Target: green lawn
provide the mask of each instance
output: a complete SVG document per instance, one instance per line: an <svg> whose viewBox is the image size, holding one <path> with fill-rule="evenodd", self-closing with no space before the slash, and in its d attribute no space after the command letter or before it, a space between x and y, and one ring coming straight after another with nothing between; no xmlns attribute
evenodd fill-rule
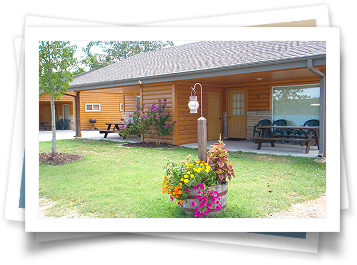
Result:
<svg viewBox="0 0 357 265"><path fill-rule="evenodd" d="M80 216L94 216L100 218L186 218L186 215L176 202L172 202L167 194L162 194L161 185L164 175L165 158L178 161L183 160L190 154L195 158L197 154L197 149L181 148L168 149L123 147L116 142L74 139L70 140L57 140L57 152L83 154L83 159L70 164L59 166L39 165L40 185L39 191L40 197L56 203L48 210L47 215L57 217L64 216L73 210ZM230 152L230 158L235 167L235 178L230 182L228 190L228 202L226 211L218 217L231 218L264 218L270 213L288 209L292 204L316 198L326 190L326 164L314 162L314 158L309 158L285 156L261 155L252 153ZM51 142L39 142L40 152L51 152Z"/></svg>

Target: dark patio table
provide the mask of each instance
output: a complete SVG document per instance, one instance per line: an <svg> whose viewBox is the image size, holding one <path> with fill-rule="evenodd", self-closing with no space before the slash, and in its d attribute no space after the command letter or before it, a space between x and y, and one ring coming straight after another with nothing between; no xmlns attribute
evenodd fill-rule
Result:
<svg viewBox="0 0 357 265"><path fill-rule="evenodd" d="M257 129L260 129L262 132L260 137L253 137L258 145L256 150L260 150L263 142L270 142L272 147L275 147L275 141L283 141L281 140L290 141L297 141L301 142L301 146L306 146L305 154L309 153L310 147L311 145L316 144L319 150L319 126L257 126ZM283 134L280 132L282 131L286 132ZM279 131L279 134L276 132Z"/></svg>
<svg viewBox="0 0 357 265"><path fill-rule="evenodd" d="M125 125L121 122L110 122L108 123L104 123L107 125L107 129L105 130L99 130L100 134L104 133L104 138L107 138L108 133L115 133L117 129L118 130L119 130L119 126L121 125ZM112 128L111 130L111 126L115 126Z"/></svg>

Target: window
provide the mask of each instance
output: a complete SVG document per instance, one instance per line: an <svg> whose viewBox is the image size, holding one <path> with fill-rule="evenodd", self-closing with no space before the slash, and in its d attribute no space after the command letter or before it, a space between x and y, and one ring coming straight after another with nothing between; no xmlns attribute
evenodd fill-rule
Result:
<svg viewBox="0 0 357 265"><path fill-rule="evenodd" d="M315 119L319 120L320 104L320 89L319 84L314 84L310 85L293 86L277 87L273 87L273 120L284 119L286 120L288 125L293 126L300 126L304 124L304 122L310 119Z"/></svg>
<svg viewBox="0 0 357 265"><path fill-rule="evenodd" d="M85 104L85 111L101 111L101 104L95 103L88 103L90 104Z"/></svg>
<svg viewBox="0 0 357 265"><path fill-rule="evenodd" d="M241 94L233 94L233 115L238 116L244 115L244 93L239 93Z"/></svg>

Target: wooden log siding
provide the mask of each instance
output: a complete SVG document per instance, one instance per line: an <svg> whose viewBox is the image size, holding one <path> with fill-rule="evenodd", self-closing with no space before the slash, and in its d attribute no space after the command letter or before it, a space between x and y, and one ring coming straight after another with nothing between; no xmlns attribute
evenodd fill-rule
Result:
<svg viewBox="0 0 357 265"><path fill-rule="evenodd" d="M158 104L158 100L161 99L161 100L166 99L167 103L165 110L170 113L169 117L168 122L173 122L173 116L176 114L173 114L173 100L175 99L174 92L174 83L170 82L169 83L147 84L142 86L141 97L141 102L145 105L145 109L146 109L153 104ZM172 132L168 135L161 138L161 143L176 144L173 139L175 131L177 124L175 124L174 128L174 132ZM156 140L155 135L149 135L148 142L155 142Z"/></svg>
<svg viewBox="0 0 357 265"><path fill-rule="evenodd" d="M99 129L106 129L107 125L104 123L111 122L119 122L122 117L122 113L120 110L120 103L123 103L123 99L122 94L114 93L102 93L86 92L84 91L80 93L80 113L81 117L80 124L82 130L86 130L90 128L91 124L89 123L89 119L96 119L95 127ZM95 103L101 104L101 111L85 111L85 104L92 104Z"/></svg>
<svg viewBox="0 0 357 265"><path fill-rule="evenodd" d="M197 127L197 120L201 115L201 107L203 107L203 117L207 118L208 111L207 106L207 91L221 91L221 107L222 111L226 111L226 103L225 105L226 98L224 88L221 86L210 85L202 84L203 90L203 102L201 102L201 90L200 86L196 86L196 93L200 106L197 114L190 113L188 106L189 97L191 94L191 87L195 86L193 83L176 82L177 110L177 120L178 134L177 145L198 142ZM209 124L207 124L207 130L209 130Z"/></svg>

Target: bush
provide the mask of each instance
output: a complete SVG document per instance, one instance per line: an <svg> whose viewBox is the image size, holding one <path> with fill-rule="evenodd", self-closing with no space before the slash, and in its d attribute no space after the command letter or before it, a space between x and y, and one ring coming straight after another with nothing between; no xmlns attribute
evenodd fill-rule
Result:
<svg viewBox="0 0 357 265"><path fill-rule="evenodd" d="M169 134L173 129L173 127L176 122L168 123L169 116L169 112L166 112L167 100L163 99L164 100L158 99L158 105L154 104L148 105L148 109L145 111L144 104L137 103L137 110L131 115L129 115L129 119L124 125L120 127L118 132L120 136L128 138L136 137L138 140L142 134L148 143L148 135L151 134L155 135L157 144L161 144L161 137ZM124 119L121 120L124 121Z"/></svg>

